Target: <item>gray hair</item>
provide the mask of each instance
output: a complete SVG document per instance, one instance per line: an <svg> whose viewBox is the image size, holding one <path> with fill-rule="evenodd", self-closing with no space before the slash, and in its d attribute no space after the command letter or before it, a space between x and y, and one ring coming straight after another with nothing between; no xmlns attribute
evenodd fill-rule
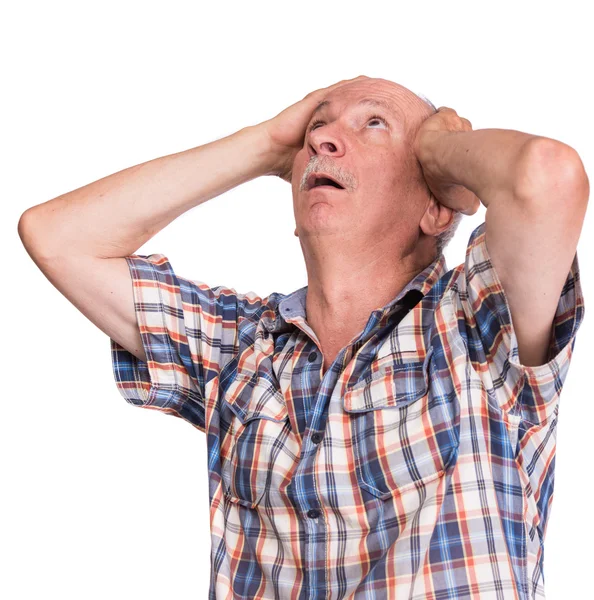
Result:
<svg viewBox="0 0 594 600"><path fill-rule="evenodd" d="M429 106L431 107L434 112L437 112L437 108L435 106L427 97L420 93L414 93Z"/></svg>
<svg viewBox="0 0 594 600"><path fill-rule="evenodd" d="M436 248L437 256L443 253L443 251L453 237L464 214L454 210L454 215L451 223L448 228L436 237ZM434 111L432 112L437 112L437 108L435 106L427 97L420 93L414 93Z"/></svg>
<svg viewBox="0 0 594 600"><path fill-rule="evenodd" d="M436 237L436 248L437 256L443 253L444 249L454 236L459 224L464 214L458 211L454 211L452 221L446 230L445 230Z"/></svg>

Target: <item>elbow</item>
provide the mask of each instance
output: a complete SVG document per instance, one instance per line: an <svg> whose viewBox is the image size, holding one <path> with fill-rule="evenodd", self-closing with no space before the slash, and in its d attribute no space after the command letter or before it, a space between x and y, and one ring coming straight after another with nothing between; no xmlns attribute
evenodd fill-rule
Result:
<svg viewBox="0 0 594 600"><path fill-rule="evenodd" d="M548 199L557 210L562 206L569 206L575 208L581 207L585 210L589 196L589 180L582 161L577 151L570 146L552 139L536 137L527 142L518 162L518 167L516 175L516 197L528 201L535 202L540 206Z"/></svg>
<svg viewBox="0 0 594 600"><path fill-rule="evenodd" d="M43 229L40 225L40 215L35 206L26 210L21 216L18 223L17 231L23 245L29 255L33 258L34 256L40 259L46 258L47 245L44 241Z"/></svg>
<svg viewBox="0 0 594 600"><path fill-rule="evenodd" d="M19 220L17 230L20 238L22 242L26 248L30 240L30 233L31 225L30 227L32 209L28 209L24 212L23 212Z"/></svg>

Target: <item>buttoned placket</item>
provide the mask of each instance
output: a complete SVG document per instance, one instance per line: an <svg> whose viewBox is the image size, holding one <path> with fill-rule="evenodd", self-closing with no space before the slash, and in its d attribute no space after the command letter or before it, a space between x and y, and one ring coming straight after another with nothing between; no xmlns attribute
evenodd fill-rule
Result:
<svg viewBox="0 0 594 600"><path fill-rule="evenodd" d="M305 434L302 443L302 449L299 463L294 473L288 490L305 529L304 558L304 574L307 579L305 587L312 600L325 597L328 583L326 579L327 527L318 491L316 487L315 466L316 456L324 435L326 423L330 393L323 390L333 390L344 366L343 361L349 348L345 348L338 355L331 366L322 376L312 403L310 418L306 419ZM315 365L321 374L323 355L321 351L315 344L316 336L297 307L286 305L282 307L283 317L292 321L308 335L312 349L301 358L311 366Z"/></svg>
<svg viewBox="0 0 594 600"><path fill-rule="evenodd" d="M318 405L324 402L322 382L333 375L330 368L320 380L313 402L311 414L311 422L305 424L305 434L302 443L300 459L287 490L303 525L305 537L303 562L305 581L304 588L312 600L325 597L327 585L326 576L326 557L327 529L319 497L315 485L315 456L322 438L320 434L320 418L325 422L324 415L317 415L319 409ZM312 348L301 360L307 360L308 366L320 369L323 356L315 341L317 337L304 318L304 311L299 297L288 298L280 307L281 314L287 322L291 322L305 333ZM315 568L322 564L323 568Z"/></svg>
<svg viewBox="0 0 594 600"><path fill-rule="evenodd" d="M328 584L326 580L327 528L318 491L316 487L315 466L316 456L325 432L330 398L340 376L363 341L368 339L387 312L391 312L395 306L388 310L377 310L372 312L365 328L354 342L341 350L330 367L322 376L314 398L311 413L311 418L307 420L305 434L302 443L300 459L287 490L305 528L304 557L305 588L308 592L308 596L313 600L325 597ZM300 295L285 299L279 307L282 316L307 334L312 349L299 358L313 364L317 362L319 370L324 356L316 343L317 337L305 319L304 300ZM398 304L402 316L408 311L408 307L402 307ZM324 394L324 389L330 390Z"/></svg>

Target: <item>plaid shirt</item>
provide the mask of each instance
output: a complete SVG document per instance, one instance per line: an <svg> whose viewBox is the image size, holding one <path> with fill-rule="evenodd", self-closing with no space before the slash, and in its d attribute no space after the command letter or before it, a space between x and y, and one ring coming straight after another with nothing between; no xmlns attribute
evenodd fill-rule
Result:
<svg viewBox="0 0 594 600"><path fill-rule="evenodd" d="M111 339L112 362L117 387L128 403L182 417L207 435L211 542L210 598L364 599L544 598L543 545L552 498L559 398L584 312L576 254L556 308L547 364L525 367L519 362L517 341L504 291L488 255L483 222L471 234L464 263L448 272L443 254L414 278L389 304L372 312L362 333L340 352L330 368L322 375L322 354L304 313L307 286L287 295L273 293L265 298L178 277L164 254L126 256L133 281L136 314L148 363L142 362Z"/></svg>

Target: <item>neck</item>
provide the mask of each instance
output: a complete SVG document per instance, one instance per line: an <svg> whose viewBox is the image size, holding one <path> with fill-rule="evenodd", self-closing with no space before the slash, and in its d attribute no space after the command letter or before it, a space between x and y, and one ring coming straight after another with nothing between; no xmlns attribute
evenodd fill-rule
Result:
<svg viewBox="0 0 594 600"><path fill-rule="evenodd" d="M382 307L394 299L411 280L435 259L434 241L429 238L418 239L415 248L411 251L394 241L369 243L368 239L359 243L355 240L329 240L329 238L315 238L315 243L303 245L308 278L306 305L307 320L317 337L324 355L324 366L328 368L340 350L360 334L367 322L372 311Z"/></svg>

